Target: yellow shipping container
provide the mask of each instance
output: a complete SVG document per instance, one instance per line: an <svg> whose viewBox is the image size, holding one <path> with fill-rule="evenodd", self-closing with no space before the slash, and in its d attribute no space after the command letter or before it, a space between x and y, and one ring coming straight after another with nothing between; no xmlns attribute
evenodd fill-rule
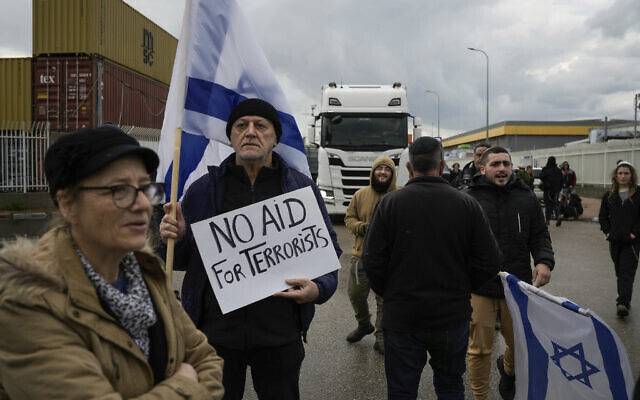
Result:
<svg viewBox="0 0 640 400"><path fill-rule="evenodd" d="M7 58L5 59L0 59L0 121L31 121L32 117L32 82L31 78L32 58Z"/></svg>
<svg viewBox="0 0 640 400"><path fill-rule="evenodd" d="M33 56L64 55L99 55L151 78L168 85L170 81L177 44L177 39L121 0L33 0Z"/></svg>

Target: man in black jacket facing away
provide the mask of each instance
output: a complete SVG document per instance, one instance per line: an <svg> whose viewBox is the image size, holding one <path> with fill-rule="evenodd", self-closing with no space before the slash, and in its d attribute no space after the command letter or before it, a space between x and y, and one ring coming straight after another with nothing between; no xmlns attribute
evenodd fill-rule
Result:
<svg viewBox="0 0 640 400"><path fill-rule="evenodd" d="M514 175L510 156L506 149L499 147L492 147L485 151L480 162L481 175L474 178L473 184L468 188L468 193L478 201L484 210L490 223L492 231L502 250L504 258L502 269L516 276L523 281L529 283L534 282L539 287L548 283L554 263L554 256L549 235L541 209L535 196L523 182ZM499 391L504 399L513 399L515 394L513 330L512 321L504 296L502 285L497 276L478 289L472 290L471 303L473 310L470 328L470 340L468 352L468 367L472 390L476 400L487 399L489 394L491 360L496 316L501 319L501 332L506 344L505 355L498 358L498 366L501 376ZM533 256L535 267L532 274L530 263L531 256Z"/></svg>
<svg viewBox="0 0 640 400"><path fill-rule="evenodd" d="M434 374L434 385L438 398L464 399L463 378L471 309L469 300L470 292L496 276L501 259L500 252L479 204L468 195L453 188L441 177L445 165L441 143L433 138L421 137L410 146L408 168L413 177L403 189L388 194L379 202L369 227L364 246L363 262L372 289L384 299L382 324L385 348L385 367L389 399L416 399L421 374L429 353Z"/></svg>

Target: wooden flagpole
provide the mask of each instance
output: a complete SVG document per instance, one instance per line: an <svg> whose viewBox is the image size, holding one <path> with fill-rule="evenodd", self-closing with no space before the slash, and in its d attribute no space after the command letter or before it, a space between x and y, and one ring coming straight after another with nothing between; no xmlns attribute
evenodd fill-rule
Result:
<svg viewBox="0 0 640 400"><path fill-rule="evenodd" d="M171 207L170 216L175 219L176 217L177 204L179 172L181 141L181 134L182 130L179 126L175 131L174 141L173 164L170 198ZM166 265L166 272L171 282L172 280L173 265L175 240L171 238L167 240Z"/></svg>

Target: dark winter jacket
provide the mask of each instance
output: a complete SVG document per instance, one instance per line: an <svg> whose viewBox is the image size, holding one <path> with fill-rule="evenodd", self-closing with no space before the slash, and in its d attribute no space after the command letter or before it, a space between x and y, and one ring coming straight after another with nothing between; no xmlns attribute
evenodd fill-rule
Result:
<svg viewBox="0 0 640 400"><path fill-rule="evenodd" d="M576 172L571 169L567 169L569 170L561 170L562 178L562 188L564 188L575 187L577 180Z"/></svg>
<svg viewBox="0 0 640 400"><path fill-rule="evenodd" d="M174 260L175 270L186 270L182 288L182 302L185 310L197 326L202 312L204 291L209 283L190 225L195 222L214 217L221 212L225 194L225 184L228 177L228 165L231 157L235 157L235 152L218 166L209 166L207 174L197 180L190 186L181 203L187 229L185 236L182 241L176 243ZM307 176L288 166L284 160L273 152L273 157L277 159L276 164L280 165L282 192L286 193L308 186L312 188L328 229L336 252L338 256L342 253L323 201L318 188ZM319 277L313 280L319 288L319 297L312 303L299 304L301 333L304 338L315 313L314 304L320 304L326 302L336 290L337 284L337 270Z"/></svg>
<svg viewBox="0 0 640 400"><path fill-rule="evenodd" d="M562 185L562 172L555 166L546 166L542 168L540 178L542 182L542 187L543 191L560 192Z"/></svg>
<svg viewBox="0 0 640 400"><path fill-rule="evenodd" d="M490 223L492 231L504 256L502 270L514 275L526 283L532 283L531 255L535 265L542 263L553 269L554 265L554 254L552 249L550 237L541 208L535 196L524 182L513 175L507 185L503 188L491 183L483 175L475 178L472 186L468 188L468 193L478 201L484 210ZM503 298L504 294L499 277L495 277L488 283L473 292L480 295L497 298Z"/></svg>
<svg viewBox="0 0 640 400"><path fill-rule="evenodd" d="M640 242L640 188L636 187L635 193L623 203L617 191L610 197L610 192L606 192L602 198L599 214L599 222L602 230L605 234L609 234L608 241L616 243L627 244ZM630 236L632 232L637 238L633 241Z"/></svg>
<svg viewBox="0 0 640 400"><path fill-rule="evenodd" d="M372 289L384 298L382 327L399 332L413 332L429 329L445 329L455 327L469 321L471 313L470 293L497 275L501 261L500 252L481 207L472 197L451 187L446 180L437 177L421 176L410 180L404 188L388 194L379 201L365 238L363 262Z"/></svg>

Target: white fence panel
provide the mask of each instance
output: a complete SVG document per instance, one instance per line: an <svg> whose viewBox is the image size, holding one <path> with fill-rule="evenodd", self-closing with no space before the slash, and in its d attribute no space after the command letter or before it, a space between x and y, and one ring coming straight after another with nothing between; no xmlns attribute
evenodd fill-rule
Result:
<svg viewBox="0 0 640 400"><path fill-rule="evenodd" d="M158 151L160 136L160 129L150 128L137 127L133 126L121 126L120 128L127 133L135 138L139 141L141 146L151 149L156 152Z"/></svg>
<svg viewBox="0 0 640 400"><path fill-rule="evenodd" d="M0 192L39 192L48 190L44 170L44 157L50 141L49 122L15 122L1 121L0 126Z"/></svg>
<svg viewBox="0 0 640 400"><path fill-rule="evenodd" d="M0 121L0 193L18 192L22 193L48 191L44 168L44 158L50 143L50 124L43 122L28 122ZM159 143L160 129L145 128L129 126L121 126L124 131L137 139L142 146L157 151Z"/></svg>
<svg viewBox="0 0 640 400"><path fill-rule="evenodd" d="M576 172L578 184L587 185L605 186L610 184L612 172L619 160L629 161L637 168L636 161L640 162L640 139L628 139L626 140L613 140L603 143L590 144L586 143L545 149L515 152L511 153L514 164L518 166L531 164L535 167L544 167L549 156L555 156L558 164L568 160L571 168ZM459 162L461 166L470 161L471 157L464 159L448 159L447 164L451 165L455 162Z"/></svg>

